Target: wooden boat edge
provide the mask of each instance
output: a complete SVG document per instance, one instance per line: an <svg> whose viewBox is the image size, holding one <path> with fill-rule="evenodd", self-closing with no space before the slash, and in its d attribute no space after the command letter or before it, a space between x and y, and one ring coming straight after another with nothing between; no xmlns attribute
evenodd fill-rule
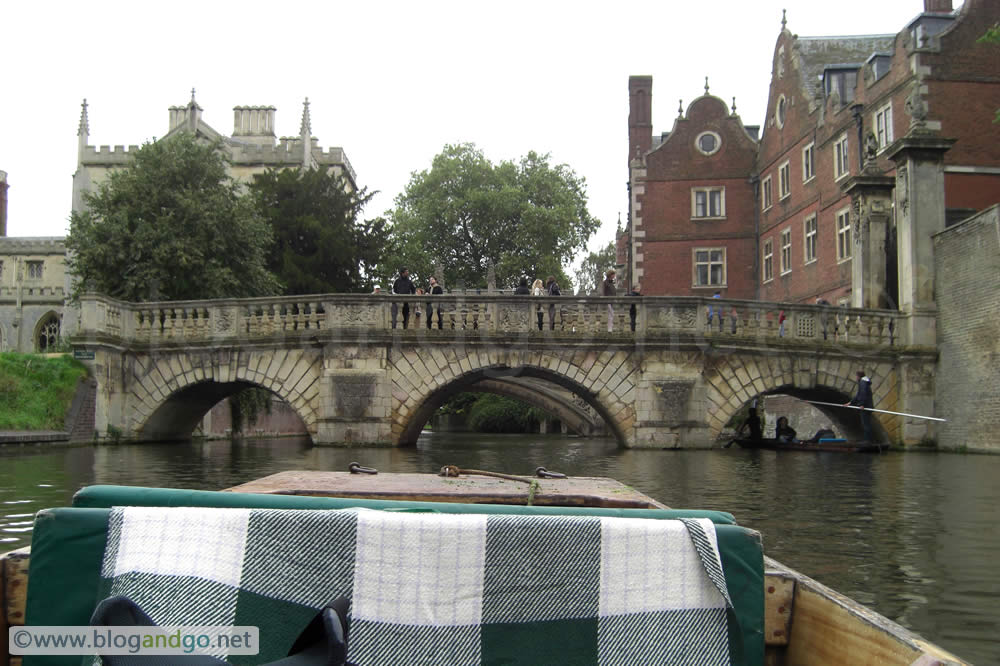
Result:
<svg viewBox="0 0 1000 666"><path fill-rule="evenodd" d="M765 662L770 666L795 666L802 664L870 663L911 665L920 660L922 665L968 663L862 604L765 555ZM0 644L7 654L8 627L24 624L30 546L0 554ZM9 656L2 664L20 666L21 658ZM665 507L660 503L648 497L652 506ZM301 490L293 494L306 494Z"/></svg>

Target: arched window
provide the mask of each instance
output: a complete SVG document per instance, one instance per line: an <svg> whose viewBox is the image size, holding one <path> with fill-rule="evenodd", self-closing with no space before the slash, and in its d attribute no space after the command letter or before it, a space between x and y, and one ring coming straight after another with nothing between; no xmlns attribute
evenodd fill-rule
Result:
<svg viewBox="0 0 1000 666"><path fill-rule="evenodd" d="M60 336L60 319L56 313L50 313L41 320L36 330L36 347L39 352L45 352L55 348L58 345Z"/></svg>

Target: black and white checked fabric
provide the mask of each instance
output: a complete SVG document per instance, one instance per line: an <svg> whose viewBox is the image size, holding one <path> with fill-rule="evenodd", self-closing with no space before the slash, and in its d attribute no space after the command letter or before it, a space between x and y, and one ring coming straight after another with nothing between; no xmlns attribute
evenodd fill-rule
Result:
<svg viewBox="0 0 1000 666"><path fill-rule="evenodd" d="M303 617L341 594L351 598L349 659L356 664L435 664L552 663L628 664L665 663L729 664L727 610L730 606L713 524L707 519L659 520L599 517L412 513L355 509L333 511L303 510L129 507L112 509L102 574L106 593L128 595L160 624L272 624L284 618Z"/></svg>

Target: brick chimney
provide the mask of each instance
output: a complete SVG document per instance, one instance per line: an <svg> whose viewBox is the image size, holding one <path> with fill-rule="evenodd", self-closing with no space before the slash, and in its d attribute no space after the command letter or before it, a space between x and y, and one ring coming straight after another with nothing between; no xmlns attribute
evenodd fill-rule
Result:
<svg viewBox="0 0 1000 666"><path fill-rule="evenodd" d="M930 13L951 13L953 10L953 5L952 0L924 0L924 11Z"/></svg>
<svg viewBox="0 0 1000 666"><path fill-rule="evenodd" d="M7 193L8 189L7 178L7 172L0 170L0 237L7 236Z"/></svg>
<svg viewBox="0 0 1000 666"><path fill-rule="evenodd" d="M652 146L651 98L652 76L629 76L629 139L627 165L637 157L646 153Z"/></svg>

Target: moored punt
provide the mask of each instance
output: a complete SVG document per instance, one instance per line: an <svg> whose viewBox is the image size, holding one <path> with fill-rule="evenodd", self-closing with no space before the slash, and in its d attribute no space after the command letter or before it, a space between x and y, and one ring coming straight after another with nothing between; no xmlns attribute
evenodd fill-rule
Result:
<svg viewBox="0 0 1000 666"><path fill-rule="evenodd" d="M751 449L802 451L852 453L877 453L888 450L889 446L885 444L862 441L836 440L785 442L768 438L757 440L744 438L732 440L742 448Z"/></svg>
<svg viewBox="0 0 1000 666"><path fill-rule="evenodd" d="M593 507L604 515L634 510L664 510L664 505L629 487L609 479L583 478L561 479L533 479L529 477L462 475L456 478L414 474L353 475L345 473L288 471L236 486L223 493L136 488L94 487L82 490L74 500L74 507L114 506L129 496L137 506L267 506L292 506L292 502L328 502L341 497L375 506L381 501L418 503L430 500L447 510L447 503L478 503L494 505L482 510L504 512L529 503L547 513L559 506ZM766 557L764 571L764 661L768 665L871 663L904 665L965 662L869 609L802 574ZM27 580L27 548L0 559L4 609L0 622L0 640L7 640L7 624L20 624L24 617L24 590ZM9 663L20 664L14 657Z"/></svg>

